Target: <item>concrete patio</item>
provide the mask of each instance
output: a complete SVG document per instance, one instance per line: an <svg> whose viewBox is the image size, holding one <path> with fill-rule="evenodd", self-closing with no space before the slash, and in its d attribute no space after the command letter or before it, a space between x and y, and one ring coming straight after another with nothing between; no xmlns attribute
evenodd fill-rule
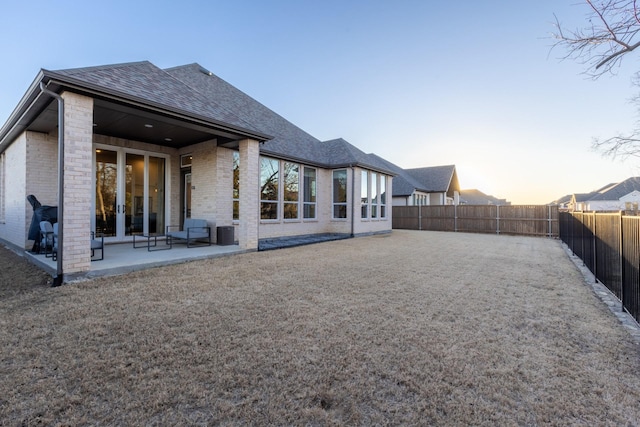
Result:
<svg viewBox="0 0 640 427"><path fill-rule="evenodd" d="M163 250L147 251L146 242L136 241L136 248L133 247L133 242L113 244L105 244L104 260L92 261L90 271L79 276L65 277L65 279L87 278L123 274L128 272L146 269L171 264L175 264L195 260L212 258L247 252L236 245L217 246L219 245L201 246L187 248L186 244L174 243L171 249ZM57 262L44 255L36 254L26 251L26 256L48 273L55 276L57 272ZM158 240L158 249L165 246ZM98 249L97 254L99 259L100 254Z"/></svg>

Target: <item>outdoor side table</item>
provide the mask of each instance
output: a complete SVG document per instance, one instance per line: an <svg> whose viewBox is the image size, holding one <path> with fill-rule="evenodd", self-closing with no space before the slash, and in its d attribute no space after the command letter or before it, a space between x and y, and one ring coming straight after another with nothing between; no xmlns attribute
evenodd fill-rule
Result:
<svg viewBox="0 0 640 427"><path fill-rule="evenodd" d="M172 237L169 235L160 234L156 233L150 233L146 234L133 234L133 245L134 249L143 248L145 247L144 242L141 243L140 241L136 242L136 236L139 239L146 239L146 247L149 252L156 251L167 250L172 249ZM166 240L164 245L158 245L158 239L162 240L162 239Z"/></svg>

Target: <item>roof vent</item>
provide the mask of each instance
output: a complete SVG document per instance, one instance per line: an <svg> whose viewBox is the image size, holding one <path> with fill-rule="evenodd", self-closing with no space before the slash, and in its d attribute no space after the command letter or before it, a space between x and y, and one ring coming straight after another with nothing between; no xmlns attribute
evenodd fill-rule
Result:
<svg viewBox="0 0 640 427"><path fill-rule="evenodd" d="M204 74L211 76L213 75L213 73L203 68L200 68L200 72L202 72Z"/></svg>

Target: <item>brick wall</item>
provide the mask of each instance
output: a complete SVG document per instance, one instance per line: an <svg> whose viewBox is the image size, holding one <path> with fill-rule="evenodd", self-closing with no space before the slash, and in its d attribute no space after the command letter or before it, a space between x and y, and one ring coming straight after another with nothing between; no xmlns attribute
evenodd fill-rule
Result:
<svg viewBox="0 0 640 427"><path fill-rule="evenodd" d="M64 174L63 249L63 268L66 273L80 272L90 270L90 249L89 245L91 218L91 196L93 191L92 164L93 99L66 91L62 96L65 102L64 129L65 147L64 151L65 167Z"/></svg>
<svg viewBox="0 0 640 427"><path fill-rule="evenodd" d="M26 133L22 133L4 152L5 166L5 176L6 180L4 187L4 207L5 211L4 222L0 224L0 238L22 248L27 248L26 236L28 224L26 216L27 206L31 209L30 205L26 200L26 195L25 191L26 185Z"/></svg>
<svg viewBox="0 0 640 427"><path fill-rule="evenodd" d="M240 176L239 181L240 189L240 213L239 224L237 228L237 238L239 245L242 249L257 249L258 245L258 232L260 211L259 206L259 142L248 139L240 141Z"/></svg>

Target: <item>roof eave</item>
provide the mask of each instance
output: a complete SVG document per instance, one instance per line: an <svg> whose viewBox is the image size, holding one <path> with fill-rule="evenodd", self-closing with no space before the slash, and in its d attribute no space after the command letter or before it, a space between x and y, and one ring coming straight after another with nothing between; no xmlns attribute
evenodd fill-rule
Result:
<svg viewBox="0 0 640 427"><path fill-rule="evenodd" d="M171 108L164 105L146 100L123 92L106 90L102 87L47 70L41 69L31 85L6 122L0 130L0 152L4 151L9 144L22 132L26 129L36 115L49 103L50 97L42 93L39 86L41 82L47 85L52 85L51 89L55 92L61 93L63 88L73 91L109 99L118 102L122 102L159 113L166 114L177 118L189 120L241 136L263 142L273 139L272 136L212 119L175 108ZM38 108L34 108L39 102L44 104Z"/></svg>

